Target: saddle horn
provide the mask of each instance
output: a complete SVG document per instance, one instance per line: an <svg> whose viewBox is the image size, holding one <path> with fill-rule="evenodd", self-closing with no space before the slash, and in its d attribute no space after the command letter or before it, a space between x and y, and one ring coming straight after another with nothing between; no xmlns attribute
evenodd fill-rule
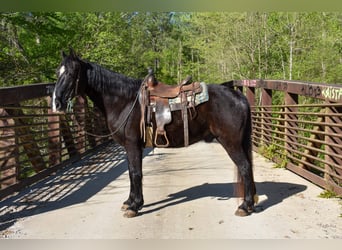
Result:
<svg viewBox="0 0 342 250"><path fill-rule="evenodd" d="M193 76L189 75L182 81L181 81L179 85L181 86L190 84L192 80L192 77Z"/></svg>
<svg viewBox="0 0 342 250"><path fill-rule="evenodd" d="M154 73L152 68L150 66L148 69L148 75L153 75Z"/></svg>
<svg viewBox="0 0 342 250"><path fill-rule="evenodd" d="M148 86L152 87L158 84L158 82L155 76L152 68L150 66L148 69L148 75L146 77L146 82Z"/></svg>

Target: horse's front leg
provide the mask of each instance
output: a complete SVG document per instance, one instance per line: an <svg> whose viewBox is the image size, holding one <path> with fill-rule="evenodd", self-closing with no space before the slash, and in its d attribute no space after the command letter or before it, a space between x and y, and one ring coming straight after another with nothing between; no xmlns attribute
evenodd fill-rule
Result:
<svg viewBox="0 0 342 250"><path fill-rule="evenodd" d="M142 186L142 176L143 178L142 169L142 148L137 145L130 145L125 147L127 154L128 166L130 182L130 189L129 198L123 203L122 210L125 210L124 216L129 218L134 217L138 214L138 210L140 210L144 204Z"/></svg>

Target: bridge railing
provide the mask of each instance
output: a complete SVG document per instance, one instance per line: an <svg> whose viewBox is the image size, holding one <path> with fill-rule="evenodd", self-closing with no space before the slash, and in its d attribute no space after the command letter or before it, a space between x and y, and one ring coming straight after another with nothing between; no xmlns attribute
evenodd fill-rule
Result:
<svg viewBox="0 0 342 250"><path fill-rule="evenodd" d="M253 144L256 150L287 168L322 187L342 195L342 185L342 86L322 84L285 81L253 80L234 81L235 86L244 91L251 105L253 124ZM103 115L87 99L77 98L73 113L67 114L56 114L51 112L50 105L53 84L36 84L9 88L0 88L0 199L23 187L40 179L63 166L79 159L90 149L111 139L89 136L85 131L95 134L104 134L108 132Z"/></svg>
<svg viewBox="0 0 342 250"><path fill-rule="evenodd" d="M69 163L78 160L89 150L109 140L109 137L103 138L88 135L85 131L94 134L102 135L108 133L104 117L98 109L89 101L80 97L76 98L73 112L66 114L60 114L52 113L50 108L51 94L53 90L54 84L37 84L14 87L0 88L0 199L14 192L22 187L30 184L44 177Z"/></svg>
<svg viewBox="0 0 342 250"><path fill-rule="evenodd" d="M235 86L243 91L248 98L252 111L253 133L253 145L255 150L290 170L320 186L337 194L342 195L342 86L323 84L288 81L254 80L233 81Z"/></svg>

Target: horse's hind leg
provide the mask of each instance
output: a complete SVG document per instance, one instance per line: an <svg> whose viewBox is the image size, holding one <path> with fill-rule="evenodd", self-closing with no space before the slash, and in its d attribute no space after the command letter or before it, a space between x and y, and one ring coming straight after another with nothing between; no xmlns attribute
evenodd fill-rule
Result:
<svg viewBox="0 0 342 250"><path fill-rule="evenodd" d="M254 180L253 173L252 164L250 156L249 157L250 152L245 152L242 146L240 147L234 144L235 145L228 146L226 141L218 139L221 144L225 149L232 160L236 165L238 169L238 173L241 179L241 183L243 188L243 192L244 199L242 204L238 208L235 214L239 216L244 216L248 215L254 211L254 205L255 201L254 198L256 194L256 190Z"/></svg>

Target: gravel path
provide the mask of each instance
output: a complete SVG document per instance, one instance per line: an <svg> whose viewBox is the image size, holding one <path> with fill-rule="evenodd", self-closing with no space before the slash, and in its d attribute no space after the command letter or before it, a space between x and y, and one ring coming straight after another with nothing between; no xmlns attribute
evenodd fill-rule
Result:
<svg viewBox="0 0 342 250"><path fill-rule="evenodd" d="M123 217L120 207L128 195L129 187L128 175L124 151L118 146L110 145L94 154L75 164L5 200L0 202L0 238L24 238L53 239L85 238L144 239L245 239L252 238L275 239L298 238L318 239L323 238L342 239L342 207L341 200L319 198L322 189L287 170L274 168L273 164L254 153L254 165L255 179L259 197L257 212L247 217L236 217L234 213L240 201L234 196L233 187L235 180L235 167L219 144L215 143L208 144L200 142L187 148L146 150L143 164L144 168L144 194L145 204L139 216L129 219Z"/></svg>

